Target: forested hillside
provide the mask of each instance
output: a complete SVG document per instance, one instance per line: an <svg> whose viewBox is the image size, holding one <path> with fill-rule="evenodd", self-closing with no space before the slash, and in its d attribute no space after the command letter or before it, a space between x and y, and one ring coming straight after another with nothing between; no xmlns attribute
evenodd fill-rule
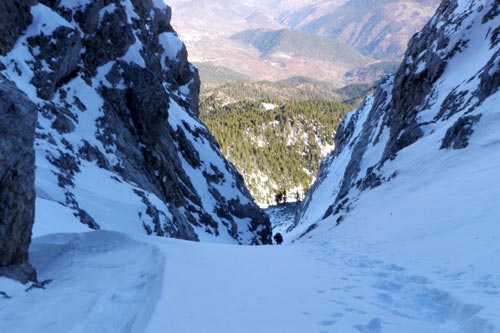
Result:
<svg viewBox="0 0 500 333"><path fill-rule="evenodd" d="M315 100L282 102L264 101L242 101L222 106L216 99L209 99L202 102L200 116L218 141L224 154L237 168L242 174L248 187L259 204L266 205L301 199L314 180L321 160L333 149L334 131L346 113L351 110L353 106L333 101Z"/></svg>
<svg viewBox="0 0 500 333"><path fill-rule="evenodd" d="M362 55L358 50L346 43L330 38L322 36L289 29L272 30L266 29L249 29L233 35L231 39L247 45L251 45L258 50L262 58L271 59L279 62L279 59L295 57L307 59L318 59L334 63L344 63L356 67L369 64L372 60Z"/></svg>
<svg viewBox="0 0 500 333"><path fill-rule="evenodd" d="M217 88L203 90L203 83L202 88L201 100L212 104L216 103L221 104L235 103L241 101L254 101L261 100L266 102L279 101L287 101L292 100L296 101L317 100L334 100L344 102L350 104L357 104L373 90L373 84L354 84L346 86L342 88L336 88L332 83L312 79L305 77L295 77L284 80L275 82L267 81L246 81L228 82Z"/></svg>
<svg viewBox="0 0 500 333"><path fill-rule="evenodd" d="M237 72L226 67L220 66L216 66L207 62L205 63L196 63L194 64L198 70L200 76L201 82L201 89L202 91L216 88L227 83L231 82L244 81L249 80L249 77L243 74Z"/></svg>

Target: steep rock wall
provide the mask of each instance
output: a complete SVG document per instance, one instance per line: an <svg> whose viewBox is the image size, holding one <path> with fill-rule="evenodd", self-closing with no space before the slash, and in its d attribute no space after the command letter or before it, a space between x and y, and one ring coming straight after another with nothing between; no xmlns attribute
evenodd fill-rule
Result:
<svg viewBox="0 0 500 333"><path fill-rule="evenodd" d="M23 281L36 279L35 272L28 262L28 250L31 240L31 230L34 221L35 205L35 153L33 146L35 135L36 116L37 112L36 107L23 93L18 90L14 84L0 74L0 135L1 139L0 144L0 274L15 278Z"/></svg>
<svg viewBox="0 0 500 333"><path fill-rule="evenodd" d="M24 282L28 280L36 280L34 269L28 264L28 251L31 240L31 231L34 220L35 198L35 188L34 184L35 176L35 153L33 147L37 111L35 105L21 92L17 89L15 85L0 74L0 136L1 140L0 149L0 274L14 278Z"/></svg>
<svg viewBox="0 0 500 333"><path fill-rule="evenodd" d="M468 149L469 141L477 126L497 119L496 110L489 105L498 98L500 50L498 39L500 28L499 3L492 0L473 2L458 0L449 0L442 3L434 16L421 32L417 33L410 42L403 61L395 76L386 79L372 96L366 99L362 106L348 115L339 128L336 135L336 150L323 163L316 182L304 201L301 209L296 216L295 224L302 233L313 229L321 220L328 219L340 223L356 209L356 203L364 193L390 182L396 184L409 181L402 174L415 173L420 164L456 150L456 156L472 156ZM485 161L495 156L485 156ZM409 150L415 154L410 157ZM482 147L476 144L476 150Z"/></svg>
<svg viewBox="0 0 500 333"><path fill-rule="evenodd" d="M15 84L0 73L0 136L1 140L0 149L0 276L5 276L25 282L37 280L35 271L28 261L28 251L31 240L31 232L34 221L35 199L35 188L34 184L35 176L35 153L33 147L37 113L36 106L17 88ZM29 1L22 2L10 0L0 2L0 55L4 55L10 51L19 37L31 22L30 5ZM0 70L4 68L0 63Z"/></svg>
<svg viewBox="0 0 500 333"><path fill-rule="evenodd" d="M32 5L25 21L26 32L16 40L11 50L0 57L3 74L18 86L40 110L36 135L36 213L35 234L102 228L134 233L145 233L186 239L258 244L270 242L269 220L253 201L236 169L223 158L213 137L198 119L197 112L199 81L197 71L187 60L187 50L170 25L171 9L161 1L141 0L105 0L93 1L45 0ZM15 2L27 7L30 2Z"/></svg>

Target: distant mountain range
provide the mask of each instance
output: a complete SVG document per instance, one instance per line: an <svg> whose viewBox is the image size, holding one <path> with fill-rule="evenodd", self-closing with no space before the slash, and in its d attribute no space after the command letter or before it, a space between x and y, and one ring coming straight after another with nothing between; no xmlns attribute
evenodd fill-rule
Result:
<svg viewBox="0 0 500 333"><path fill-rule="evenodd" d="M337 88L348 84L372 82L388 72L394 72L409 39L427 21L439 4L439 0L340 0L336 1L296 0L287 1L275 0L268 1L258 0L171 0L167 2L174 10L173 22L188 48L191 61L226 68L254 80L276 81L296 76L305 76L333 83ZM220 68L216 78L201 75L202 80L216 83L216 79L222 77Z"/></svg>
<svg viewBox="0 0 500 333"><path fill-rule="evenodd" d="M355 67L365 65L371 61L354 48L347 44L334 39L313 34L288 29L272 30L264 29L249 29L231 36L232 39L241 43L255 47L259 52L261 57L270 60L280 62L295 58L324 60L340 66Z"/></svg>
<svg viewBox="0 0 500 333"><path fill-rule="evenodd" d="M299 9L293 9L280 13L278 20L282 23L292 28L334 38L347 43L355 47L364 54L379 59L399 60L403 56L408 41L413 34L418 31L433 13L440 2L439 0L350 0L348 1L326 1L322 3L315 1ZM331 2L338 4L344 2L339 7Z"/></svg>

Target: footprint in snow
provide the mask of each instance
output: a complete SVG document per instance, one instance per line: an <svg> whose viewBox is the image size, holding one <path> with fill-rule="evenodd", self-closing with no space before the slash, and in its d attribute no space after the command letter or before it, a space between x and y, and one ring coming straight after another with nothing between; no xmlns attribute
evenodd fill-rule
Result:
<svg viewBox="0 0 500 333"><path fill-rule="evenodd" d="M487 278L483 278L482 280L478 281L475 282L476 285L482 288L489 289L496 289L498 288L495 282L491 281L489 277Z"/></svg>
<svg viewBox="0 0 500 333"><path fill-rule="evenodd" d="M399 291L401 290L403 286L400 284L396 282L388 280L379 280L372 286L378 289L386 291Z"/></svg>
<svg viewBox="0 0 500 333"><path fill-rule="evenodd" d="M332 299L331 298L330 302L340 305L346 306L348 304L345 302L336 300Z"/></svg>
<svg viewBox="0 0 500 333"><path fill-rule="evenodd" d="M414 276L405 277L407 278L402 281L413 283L422 285L431 283L431 281L425 277L416 275L412 275Z"/></svg>
<svg viewBox="0 0 500 333"><path fill-rule="evenodd" d="M344 290L346 291L350 291L354 289L358 288L358 286L349 285L345 287Z"/></svg>
<svg viewBox="0 0 500 333"><path fill-rule="evenodd" d="M385 278L389 276L390 275L386 272L378 272L374 274L374 275L378 277Z"/></svg>
<svg viewBox="0 0 500 333"><path fill-rule="evenodd" d="M336 321L328 319L326 320L322 320L318 322L319 325L324 326L330 326L334 325Z"/></svg>
<svg viewBox="0 0 500 333"><path fill-rule="evenodd" d="M382 322L380 318L374 318L366 325L355 325L354 328L363 333L380 333L382 330Z"/></svg>
<svg viewBox="0 0 500 333"><path fill-rule="evenodd" d="M406 269L402 267L394 264L389 264L384 267L388 270L395 271L403 271Z"/></svg>
<svg viewBox="0 0 500 333"><path fill-rule="evenodd" d="M379 293L377 296L377 298L381 303L386 305L391 304L393 303L393 299L391 295L387 293Z"/></svg>

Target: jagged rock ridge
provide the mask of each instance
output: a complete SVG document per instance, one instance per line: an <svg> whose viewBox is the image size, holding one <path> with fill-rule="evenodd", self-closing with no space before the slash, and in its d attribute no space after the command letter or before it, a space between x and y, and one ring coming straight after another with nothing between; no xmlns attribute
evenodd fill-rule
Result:
<svg viewBox="0 0 500 333"><path fill-rule="evenodd" d="M406 174L418 174L418 167L426 161L430 163L446 156L451 160L470 156L469 144L477 127L498 121L495 105L500 83L500 44L498 38L500 31L500 4L493 0L474 2L458 0L443 1L430 22L413 37L398 72L381 84L373 96L367 98L362 106L346 117L336 133L336 150L323 162L317 181L309 193L296 217L295 225L300 225L303 231L312 230L317 223L325 219L333 220L340 223L356 209L357 202L364 193L388 183L401 184L408 181ZM476 138L474 149L481 149L495 143L495 137ZM491 162L496 156L486 155L475 163Z"/></svg>
<svg viewBox="0 0 500 333"><path fill-rule="evenodd" d="M198 119L197 111L199 84L198 71L187 61L187 50L170 25L171 9L160 1L143 0L57 1L46 0L39 3L14 2L23 14L26 30L14 43L10 40L0 51L3 55L0 59L3 74L36 105L39 113L35 144L36 156L36 233L73 230L77 228L99 228L196 240L213 240L251 244L267 243L271 239L268 218L254 203L240 176L232 165L223 158L213 137Z"/></svg>

